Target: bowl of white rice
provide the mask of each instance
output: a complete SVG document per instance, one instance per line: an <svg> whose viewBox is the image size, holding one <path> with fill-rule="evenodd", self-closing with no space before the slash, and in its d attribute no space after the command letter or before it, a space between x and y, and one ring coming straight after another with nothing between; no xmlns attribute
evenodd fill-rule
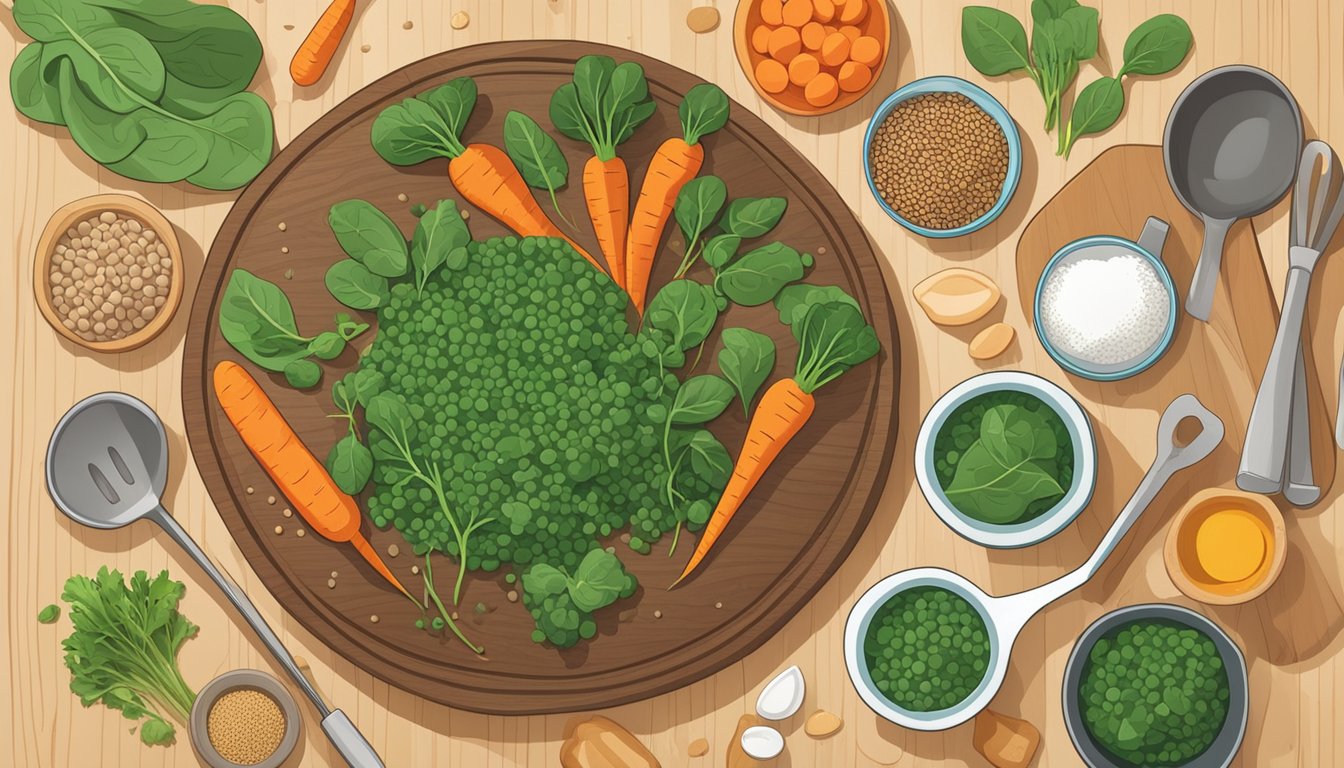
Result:
<svg viewBox="0 0 1344 768"><path fill-rule="evenodd" d="M1035 324L1038 336L1048 355L1069 372L1092 380L1113 381L1131 377L1149 368L1164 354L1174 337L1177 315L1177 297L1174 283L1159 256L1168 226L1159 219L1150 218L1138 243L1106 234L1073 241L1056 252L1043 270L1035 296Z"/></svg>

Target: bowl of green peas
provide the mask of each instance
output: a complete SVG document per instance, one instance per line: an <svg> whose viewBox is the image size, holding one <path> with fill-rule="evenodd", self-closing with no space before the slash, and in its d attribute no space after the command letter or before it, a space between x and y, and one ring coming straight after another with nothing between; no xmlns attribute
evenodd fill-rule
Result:
<svg viewBox="0 0 1344 768"><path fill-rule="evenodd" d="M1075 645L1067 663L1063 687L1063 708L1067 731L1082 760L1092 768L1225 768L1232 762L1245 736L1248 714L1248 681L1246 664L1240 649L1216 624L1198 613L1176 605L1148 604L1121 608L1105 615L1088 627Z"/></svg>

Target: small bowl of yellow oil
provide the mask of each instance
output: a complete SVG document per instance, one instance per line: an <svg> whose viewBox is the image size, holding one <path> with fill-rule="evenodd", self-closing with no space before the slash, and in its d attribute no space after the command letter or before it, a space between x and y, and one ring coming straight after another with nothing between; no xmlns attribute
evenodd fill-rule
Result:
<svg viewBox="0 0 1344 768"><path fill-rule="evenodd" d="M1233 489L1216 488L1202 491L1191 498L1174 519L1165 542L1164 559L1168 573L1179 590L1189 597L1207 604L1224 605L1244 603L1264 593L1280 575L1286 555L1286 536L1282 514L1268 497Z"/></svg>

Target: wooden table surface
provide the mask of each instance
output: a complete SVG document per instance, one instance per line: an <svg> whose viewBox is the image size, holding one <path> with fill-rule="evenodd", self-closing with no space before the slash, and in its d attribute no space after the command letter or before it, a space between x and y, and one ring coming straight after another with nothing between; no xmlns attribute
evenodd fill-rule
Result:
<svg viewBox="0 0 1344 768"><path fill-rule="evenodd" d="M1157 143L1175 96L1197 75L1220 64L1243 63L1268 68L1295 91L1309 135L1344 144L1344 101L1328 74L1344 71L1344 0L1201 0L1101 3L1104 72L1115 69L1128 31L1154 12L1170 11L1189 19L1196 40L1192 56L1172 75L1126 82L1127 111L1113 130L1079 142L1068 162L1054 156L1035 85L1022 76L985 80L967 65L960 47L958 2L901 0L895 4L894 56L877 87L856 105L830 117L801 119L764 107L743 77L731 48L731 0L382 0L366 3L331 74L314 88L298 89L287 78L288 59L325 3L317 0L231 0L261 35L267 55L254 86L273 106L281 146L350 94L384 74L434 52L481 41L569 37L629 47L716 82L800 149L853 205L883 257L902 333L901 425L895 467L868 535L805 611L757 652L705 681L666 695L604 712L638 735L667 766L719 766L739 716L750 710L762 683L790 664L800 664L809 682L804 714L819 707L842 715L843 730L822 742L803 734L801 715L783 724L788 747L778 766L984 765L971 746L971 725L924 735L881 722L859 702L844 673L840 639L848 609L867 586L891 572L921 564L949 567L1000 595L1035 586L1081 563L1151 457L1156 411L1085 405L1129 454L1081 520L1045 547L998 554L961 540L935 518L912 480L912 443L919 418L943 391L981 370L1010 367L1036 372L1077 391L1037 344L1015 296L1015 245L1026 223L1061 186L1105 148L1119 143ZM97 391L123 390L153 405L167 422L173 454L167 501L175 516L237 578L290 647L307 658L319 688L358 724L390 766L554 766L568 716L489 717L421 701L352 666L295 623L263 588L233 544L186 453L179 386L186 311L151 345L119 356L96 356L64 342L43 322L31 294L34 244L50 213L70 200L99 192L124 191L152 201L176 225L183 240L191 293L210 242L236 195L128 181L94 165L59 128L31 124L6 105L0 118L0 156L7 171L0 214L9 277L0 288L8 332L0 333L0 402L8 403L6 439L0 445L7 555L0 594L0 653L6 660L0 702L0 740L11 744L5 764L28 766L197 765L185 737L169 748L143 748L120 716L99 706L85 710L70 692L59 646L70 625L39 626L36 612L57 599L65 578L109 564L125 571L166 568L189 585L182 609L202 629L179 656L187 681L197 688L221 672L246 666L277 671L193 565L147 524L112 533L79 529L58 516L43 487L42 461L50 429L72 403ZM1246 651L1252 688L1250 726L1237 765L1320 766L1344 764L1337 703L1344 694L1344 618L1337 489L1317 509L1288 515L1289 563L1275 589L1249 606L1205 612L1229 630ZM997 223L966 238L936 243L911 236L886 217L865 188L860 158L863 129L876 103L902 83L931 74L958 74L986 87L1021 125L1026 168L1016 198ZM1175 590L1161 563L1161 542L1178 499L1166 499L1118 550L1094 583L1053 606L1027 626L994 709L1035 722L1044 733L1038 766L1079 764L1061 721L1059 686L1073 641L1086 624L1110 608L1156 599L1197 607ZM1001 358L981 366L966 355L966 335L935 327L908 299L913 284L950 264L979 268L1004 286L1003 318L1017 329L1020 340ZM1287 202L1254 220L1271 283L1281 293L1288 237ZM306 737L291 765L337 765L305 704ZM1315 332L1335 335L1323 367L1338 366L1344 330L1334 305L1313 318ZM688 8L708 1L725 15L717 30L696 36L683 23ZM0 46L5 72L26 38L5 13ZM710 742L710 756L689 759L686 746L702 736ZM448 20L457 9L471 14L468 28L453 31ZM1231 485L1231 476L1202 476L1193 487ZM1027 0L994 3L1025 19ZM1325 409L1333 419L1336 388L1327 384ZM1097 77L1095 62L1082 67L1081 83Z"/></svg>

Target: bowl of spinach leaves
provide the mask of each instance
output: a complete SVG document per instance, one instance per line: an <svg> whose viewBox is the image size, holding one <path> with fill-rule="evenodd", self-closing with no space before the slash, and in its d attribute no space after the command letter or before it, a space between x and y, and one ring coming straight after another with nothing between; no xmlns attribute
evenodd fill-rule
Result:
<svg viewBox="0 0 1344 768"><path fill-rule="evenodd" d="M1087 415L1073 397L1049 381L1024 372L1002 371L979 375L957 385L937 401L924 419L916 443L916 476L922 492L940 519L961 536L987 547L1014 548L1029 546L1048 539L1070 524L1091 500L1096 480L1096 441Z"/></svg>

